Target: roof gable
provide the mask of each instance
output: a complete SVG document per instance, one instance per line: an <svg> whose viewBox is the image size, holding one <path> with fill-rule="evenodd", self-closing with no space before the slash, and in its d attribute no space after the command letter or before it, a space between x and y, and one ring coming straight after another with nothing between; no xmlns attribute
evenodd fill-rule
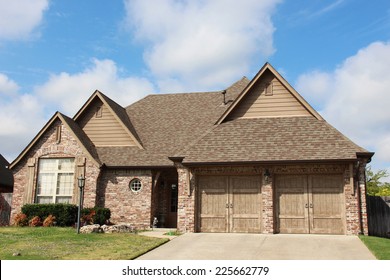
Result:
<svg viewBox="0 0 390 280"><path fill-rule="evenodd" d="M282 117L313 116L321 121L322 118L286 80L268 63L266 63L248 85L234 101L219 119L216 124L220 124L225 121L234 119L257 118Z"/></svg>
<svg viewBox="0 0 390 280"><path fill-rule="evenodd" d="M143 149L141 142L124 108L100 92L96 90L93 95L88 100L75 116L74 119L80 126L88 136L94 144L96 146L104 147L107 146L135 146L141 149Z"/></svg>
<svg viewBox="0 0 390 280"><path fill-rule="evenodd" d="M55 121L59 120L71 133L78 143L83 149L93 162L98 166L102 165L101 164L94 149L94 147L85 134L75 122L70 118L64 115L57 111L52 117L27 146L13 162L11 163L10 168L11 169L22 159L39 140L49 129Z"/></svg>

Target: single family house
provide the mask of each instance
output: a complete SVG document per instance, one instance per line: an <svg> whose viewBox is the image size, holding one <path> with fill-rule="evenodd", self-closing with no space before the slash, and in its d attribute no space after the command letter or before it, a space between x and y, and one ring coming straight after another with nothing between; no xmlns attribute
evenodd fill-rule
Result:
<svg viewBox="0 0 390 280"><path fill-rule="evenodd" d="M72 119L58 111L11 164L15 180L11 215L17 214L25 203L79 203L79 191L76 179L81 175L86 177L83 201L85 207L101 206L111 209L111 223L127 222L141 229L151 227L156 218L158 227L176 228L183 232L311 233L356 235L361 233L367 234L365 167L374 154L354 143L324 120L286 80L267 62L252 80L243 78L222 91L150 95L126 107L122 107L99 91L95 91Z"/></svg>

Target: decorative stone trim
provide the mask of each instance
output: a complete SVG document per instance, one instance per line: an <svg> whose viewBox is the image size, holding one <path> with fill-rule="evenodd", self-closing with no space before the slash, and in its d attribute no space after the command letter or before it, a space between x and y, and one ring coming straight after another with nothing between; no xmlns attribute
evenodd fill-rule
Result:
<svg viewBox="0 0 390 280"><path fill-rule="evenodd" d="M273 169L273 173L278 174L328 174L343 173L346 171L344 170L349 170L348 165L343 164L339 165L323 164L308 164L306 165L290 165L274 166Z"/></svg>

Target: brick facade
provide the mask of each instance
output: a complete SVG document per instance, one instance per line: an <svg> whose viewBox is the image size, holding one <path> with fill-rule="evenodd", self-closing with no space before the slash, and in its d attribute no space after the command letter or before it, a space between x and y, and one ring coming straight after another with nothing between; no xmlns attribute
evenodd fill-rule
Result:
<svg viewBox="0 0 390 280"><path fill-rule="evenodd" d="M29 151L24 158L13 168L14 176L14 190L12 203L11 222L16 214L20 212L23 205L27 203L34 203L37 184L38 165L39 159L46 158L75 158L75 166L74 189L72 201L73 204L78 204L79 200L79 190L77 184L77 177L82 174L86 177L85 185L83 207L91 207L100 206L110 208L112 215L111 222L118 223L123 222L130 223L136 227L142 229L149 228L151 223L151 205L152 175L150 170L118 170L100 169L95 162L91 160L79 143L68 129L57 120L48 129ZM140 179L143 187L140 192L135 193L130 190L129 185L130 181L135 178ZM57 141L56 128L61 125L61 141ZM32 185L28 186L31 180Z"/></svg>
<svg viewBox="0 0 390 280"><path fill-rule="evenodd" d="M85 186L84 207L94 207L96 202L96 190L97 182L100 171L99 167L94 163L69 130L57 119L46 131L28 152L24 158L13 168L14 180L14 189L12 203L11 224L15 215L21 211L21 207L27 203L34 203L37 184L38 164L40 158L67 158L84 159L83 172L86 179ZM78 172L75 172L74 185L74 189L72 203L78 204L78 190L76 177ZM61 140L57 141L56 129L59 125L61 128Z"/></svg>
<svg viewBox="0 0 390 280"><path fill-rule="evenodd" d="M111 222L116 223L127 222L140 229L150 228L156 215L159 219L168 213L169 205L169 192L164 191L159 184L170 179L170 184L176 180L176 175L172 176L171 171L164 173L156 171L141 169L110 169L98 166L73 135L60 121L56 120L51 125L13 169L14 175L14 190L12 202L11 221L15 215L20 212L23 204L35 202L39 158L75 158L76 167L74 182L73 204L78 204L77 176L81 174L85 175L86 181L84 195L84 207L94 207L95 205L109 208L112 214ZM344 179L345 214L345 234L354 235L361 233L367 234L367 219L365 195L365 183L364 174L365 162L362 162L356 169L353 164L322 164L259 166L261 165L245 166L205 167L189 168L179 163L175 163L177 173L178 191L177 228L182 232L197 232L197 191L196 178L200 175L258 175L262 177L261 196L261 208L262 212L261 233L275 233L275 187L272 176L279 174L342 174ZM142 189L138 192L133 192L129 187L130 182L137 177L142 183ZM57 140L56 127L61 126L61 141ZM267 168L271 174L266 180L263 175ZM161 222L159 226L165 226Z"/></svg>
<svg viewBox="0 0 390 280"><path fill-rule="evenodd" d="M127 170L123 169L119 170L112 170L108 169L103 171L99 182L98 195L99 199L97 205L111 209L111 217L110 221L114 223L130 223L138 229L148 229L151 225L152 197L152 174L151 170ZM142 188L139 192L134 192L130 189L129 185L132 180L138 178L142 184Z"/></svg>

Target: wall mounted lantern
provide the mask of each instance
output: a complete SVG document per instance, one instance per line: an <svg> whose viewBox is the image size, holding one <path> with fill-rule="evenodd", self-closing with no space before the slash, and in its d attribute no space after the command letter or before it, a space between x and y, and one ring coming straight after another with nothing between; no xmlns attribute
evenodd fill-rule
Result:
<svg viewBox="0 0 390 280"><path fill-rule="evenodd" d="M264 174L264 179L266 183L269 183L269 180L271 175L269 170L267 169L265 169Z"/></svg>

